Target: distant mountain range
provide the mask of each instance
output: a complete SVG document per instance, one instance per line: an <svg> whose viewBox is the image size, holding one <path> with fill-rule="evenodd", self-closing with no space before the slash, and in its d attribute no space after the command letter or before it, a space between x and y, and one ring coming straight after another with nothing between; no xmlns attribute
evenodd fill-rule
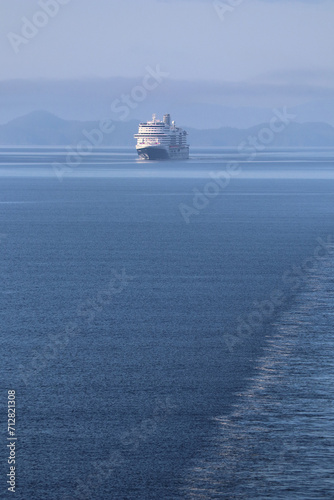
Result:
<svg viewBox="0 0 334 500"><path fill-rule="evenodd" d="M64 120L48 112L42 111L35 111L0 126L0 145L33 146L59 146L63 145L76 147L82 141L86 141L89 134L95 139L99 146L135 146L133 134L137 132L138 126L138 120L112 122L114 128L112 132L103 132L97 133L96 130L101 130L99 121L89 121L85 122ZM325 123L302 123L292 122L280 133L275 134L269 147L308 147L317 146L327 147L334 146L334 127ZM236 147L242 142L247 141L250 136L257 136L263 127L268 127L268 124L264 123L245 129L228 127L200 130L187 127L190 145L194 147L214 146L227 146ZM106 127L112 126L110 122Z"/></svg>

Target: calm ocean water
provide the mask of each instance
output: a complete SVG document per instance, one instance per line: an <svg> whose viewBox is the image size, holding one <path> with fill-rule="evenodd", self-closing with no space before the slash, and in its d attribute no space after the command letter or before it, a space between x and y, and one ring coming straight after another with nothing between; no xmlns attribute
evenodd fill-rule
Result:
<svg viewBox="0 0 334 500"><path fill-rule="evenodd" d="M16 390L16 499L23 500L259 499L334 499L334 416L333 403L334 357L334 150L275 150L262 152L251 163L230 150L195 150L187 162L139 162L131 150L100 150L75 165L66 165L66 153L59 149L0 149L0 266L2 403L1 498L11 498L7 488L7 390Z"/></svg>

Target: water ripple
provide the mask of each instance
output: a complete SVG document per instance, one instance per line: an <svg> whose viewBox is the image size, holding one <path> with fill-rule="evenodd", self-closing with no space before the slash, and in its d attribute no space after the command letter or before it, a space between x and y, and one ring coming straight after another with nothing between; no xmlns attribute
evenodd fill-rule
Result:
<svg viewBox="0 0 334 500"><path fill-rule="evenodd" d="M334 409L333 404L334 356L334 315L332 309L334 299L333 259L329 258L310 275L305 288L291 309L283 314L273 325L264 354L260 359L248 389L238 395L234 411L230 415L217 417L217 434L203 454L201 460L189 471L186 482L185 497L189 499L292 499L313 499L334 498Z"/></svg>

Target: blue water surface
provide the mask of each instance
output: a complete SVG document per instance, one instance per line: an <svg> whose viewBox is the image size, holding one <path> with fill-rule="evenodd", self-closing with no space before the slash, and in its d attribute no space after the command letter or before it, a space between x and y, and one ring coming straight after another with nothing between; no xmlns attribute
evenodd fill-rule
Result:
<svg viewBox="0 0 334 500"><path fill-rule="evenodd" d="M301 499L334 498L334 431L333 398L334 188L333 149L267 150L251 162L228 149L194 150L187 162L141 162L131 150L98 150L75 165L66 164L66 152L60 149L2 148L0 162L1 393L2 397L1 498L11 498L7 490L7 390L16 390L16 500L136 499Z"/></svg>

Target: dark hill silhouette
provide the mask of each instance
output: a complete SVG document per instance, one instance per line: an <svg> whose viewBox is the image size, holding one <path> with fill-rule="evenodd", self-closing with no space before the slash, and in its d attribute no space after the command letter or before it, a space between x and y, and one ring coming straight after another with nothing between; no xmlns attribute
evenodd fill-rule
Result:
<svg viewBox="0 0 334 500"><path fill-rule="evenodd" d="M22 146L39 145L48 146L75 145L86 139L84 131L88 132L99 127L99 121L89 121L85 122L64 120L48 112L42 110L32 112L24 116L15 119L0 127L0 145ZM280 133L276 133L269 147L308 147L317 146L327 147L334 146L334 127L325 123L302 123L292 122ZM240 129L228 127L202 130L188 128L190 145L194 147L207 146L227 146L236 147L242 142L247 141L249 136L257 136L261 129L268 127L268 124L264 123L247 129ZM120 121L114 123L115 128L113 132L103 135L101 146L135 146L135 141L132 135L137 132L138 120L134 120L126 122Z"/></svg>

